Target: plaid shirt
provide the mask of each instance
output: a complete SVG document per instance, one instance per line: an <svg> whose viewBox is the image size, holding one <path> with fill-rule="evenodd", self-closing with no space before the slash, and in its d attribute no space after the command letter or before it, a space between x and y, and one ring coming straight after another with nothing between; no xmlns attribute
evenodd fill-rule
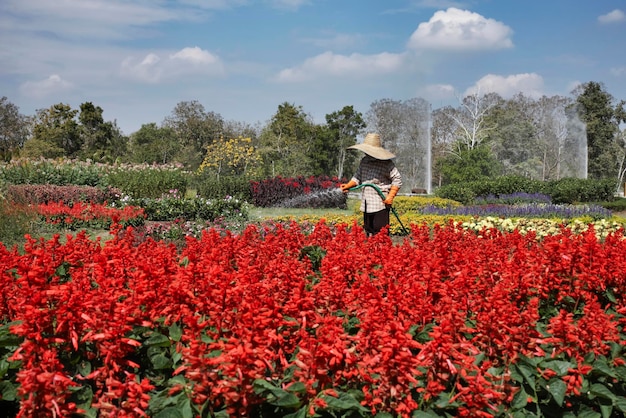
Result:
<svg viewBox="0 0 626 418"><path fill-rule="evenodd" d="M400 174L392 160L379 160L367 155L361 159L356 173L352 179L357 185L365 183L375 184L385 193L389 192L391 185L401 187L402 183ZM380 211L387 208L377 191L372 187L362 187L360 211L367 213L371 213Z"/></svg>

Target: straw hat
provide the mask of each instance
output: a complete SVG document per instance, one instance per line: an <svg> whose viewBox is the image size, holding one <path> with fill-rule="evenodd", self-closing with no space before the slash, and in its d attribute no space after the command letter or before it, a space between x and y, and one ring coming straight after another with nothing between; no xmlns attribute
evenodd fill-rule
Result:
<svg viewBox="0 0 626 418"><path fill-rule="evenodd" d="M381 146L381 142L380 135L376 133L368 133L365 137L363 143L357 144L349 147L346 149L356 149L361 151L377 159L382 160L388 160L396 157L394 154L386 150Z"/></svg>

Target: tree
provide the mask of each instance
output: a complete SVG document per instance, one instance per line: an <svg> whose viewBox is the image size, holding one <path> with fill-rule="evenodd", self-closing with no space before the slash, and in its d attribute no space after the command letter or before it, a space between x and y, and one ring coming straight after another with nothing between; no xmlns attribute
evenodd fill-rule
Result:
<svg viewBox="0 0 626 418"><path fill-rule="evenodd" d="M455 110L450 105L442 108L434 110L432 114L431 139L431 149L433 165L432 174L437 186L443 185L443 174L440 170L441 165L438 161L443 161L447 156L453 153L455 143L457 138L456 134L457 126L453 119L447 115Z"/></svg>
<svg viewBox="0 0 626 418"><path fill-rule="evenodd" d="M312 166L310 158L310 150L314 140L316 128L310 117L306 115L300 106L285 102L277 107L279 108L266 128L261 133L259 151L263 160L265 173L269 176L278 176L291 177L299 175L312 175Z"/></svg>
<svg viewBox="0 0 626 418"><path fill-rule="evenodd" d="M216 173L218 179L223 175L254 177L257 173L261 160L260 156L253 145L251 138L246 138L240 137L236 138L226 139L222 138L208 146L207 152L203 161L199 168L198 172L209 171Z"/></svg>
<svg viewBox="0 0 626 418"><path fill-rule="evenodd" d="M0 100L0 159L6 161L10 161L13 156L18 153L23 146L27 139L29 134L29 118L21 114L18 107L14 104L8 101L7 97L3 96Z"/></svg>
<svg viewBox="0 0 626 418"><path fill-rule="evenodd" d="M444 180L443 184L451 184L488 179L495 177L501 174L501 168L500 164L486 144L482 144L470 149L463 149L459 155L450 154L448 157L438 161L438 168L441 172Z"/></svg>
<svg viewBox="0 0 626 418"><path fill-rule="evenodd" d="M24 148L25 155L31 157L57 158L63 156L72 158L75 157L82 147L82 143L79 126L75 119L78 111L73 109L68 105L61 103L49 107L51 108L37 110L34 124L32 137L25 143Z"/></svg>
<svg viewBox="0 0 626 418"><path fill-rule="evenodd" d="M618 156L619 145L616 141L619 130L619 117L617 108L613 108L613 97L604 90L604 86L600 83L591 81L580 85L573 93L576 97L582 121L586 123L588 158L588 177L594 179L615 178L619 169Z"/></svg>
<svg viewBox="0 0 626 418"><path fill-rule="evenodd" d="M224 123L223 118L219 114L212 112L206 112L204 106L196 100L179 102L173 110L171 115L164 120L163 126L173 129L180 144L180 149L176 159L187 167L194 170L198 168L202 160L207 146L222 136L224 132Z"/></svg>
<svg viewBox="0 0 626 418"><path fill-rule="evenodd" d="M85 102L80 105L80 111L79 118L82 147L80 153L81 157L87 159L87 158L101 162L112 162L118 157L123 156L126 149L127 142L116 125L111 122L105 122L103 118L103 110L100 106L95 106L90 102Z"/></svg>
<svg viewBox="0 0 626 418"><path fill-rule="evenodd" d="M499 100L484 117L485 124L491 127L484 134L483 142L489 146L497 159L502 165L505 174L522 175L535 178L541 176L541 164L539 158L541 154L540 147L531 116L531 110L534 104L533 100L526 97L521 93L509 100Z"/></svg>
<svg viewBox="0 0 626 418"><path fill-rule="evenodd" d="M355 164L355 157L353 153L347 153L347 147L355 144L357 135L366 127L361 113L354 110L353 106L344 106L342 110L331 113L326 115L327 136L320 135L321 138L327 138L327 141L320 141L315 148L318 155L325 155L326 164L320 163L320 173L333 174L339 178L343 178L346 167L352 169Z"/></svg>
<svg viewBox="0 0 626 418"><path fill-rule="evenodd" d="M415 98L405 101L399 101L388 99L380 100L372 103L366 115L368 131L379 132L383 145L396 155L395 162L402 174L404 184L409 190L413 188L423 188L430 191L431 183L431 142L429 130L430 126L430 104L422 99Z"/></svg>
<svg viewBox="0 0 626 418"><path fill-rule="evenodd" d="M176 135L172 128L166 127L159 127L153 122L148 124L143 124L140 129L131 135L129 143L130 153L130 161L137 163L158 163L165 164L173 162L173 159L180 146L176 139Z"/></svg>
<svg viewBox="0 0 626 418"><path fill-rule="evenodd" d="M473 94L466 96L461 102L461 106L453 111L446 114L453 120L457 127L457 131L459 150L472 149L480 145L488 136L488 132L494 128L494 126L487 117L491 109L502 102L502 98L496 93L490 93L482 96L478 91Z"/></svg>

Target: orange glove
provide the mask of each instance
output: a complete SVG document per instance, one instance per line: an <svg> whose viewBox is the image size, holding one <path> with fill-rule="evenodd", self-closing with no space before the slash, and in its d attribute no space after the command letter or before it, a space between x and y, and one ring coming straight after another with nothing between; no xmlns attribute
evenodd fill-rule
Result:
<svg viewBox="0 0 626 418"><path fill-rule="evenodd" d="M341 184L340 187L343 192L346 193L348 192L350 188L357 186L357 183L354 181L352 180L345 184Z"/></svg>
<svg viewBox="0 0 626 418"><path fill-rule="evenodd" d="M383 202L384 204L388 205L392 205L394 198L397 194L399 190L399 187L397 186L391 186L390 190L386 198Z"/></svg>

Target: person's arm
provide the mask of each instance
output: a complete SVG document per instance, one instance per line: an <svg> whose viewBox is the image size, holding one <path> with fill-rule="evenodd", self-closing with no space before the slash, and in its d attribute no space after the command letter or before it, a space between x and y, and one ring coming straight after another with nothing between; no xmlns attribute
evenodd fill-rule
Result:
<svg viewBox="0 0 626 418"><path fill-rule="evenodd" d="M384 201L385 204L391 206L395 197L399 191L402 185L402 181L400 173L398 169L394 165L390 173L391 183L390 189Z"/></svg>

